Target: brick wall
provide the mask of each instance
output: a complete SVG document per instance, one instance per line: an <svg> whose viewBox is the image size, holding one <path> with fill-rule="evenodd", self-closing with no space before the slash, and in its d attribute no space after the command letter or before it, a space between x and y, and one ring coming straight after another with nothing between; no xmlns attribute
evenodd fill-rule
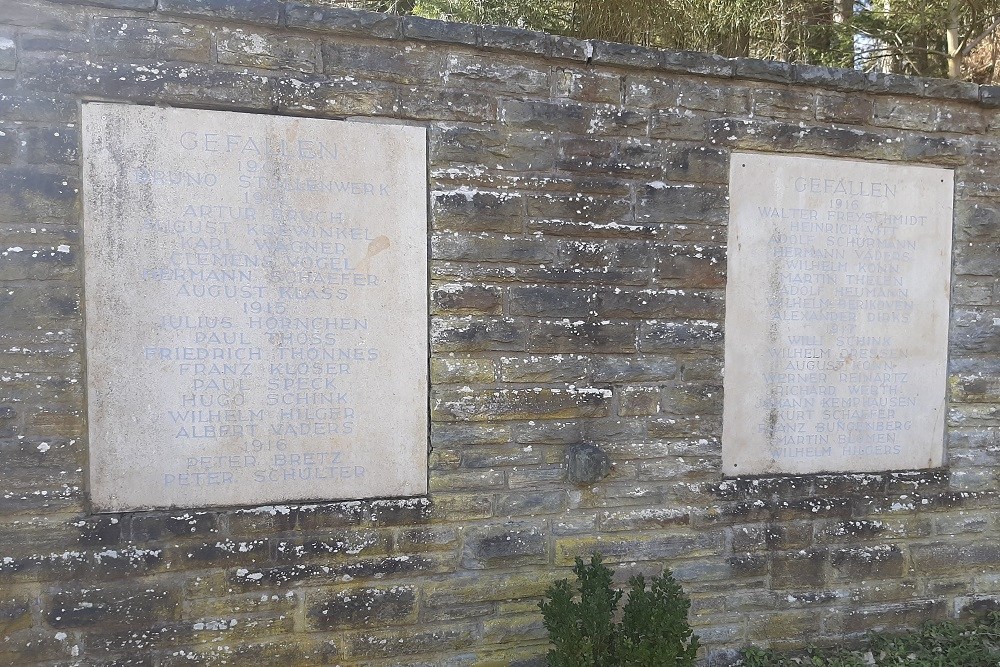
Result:
<svg viewBox="0 0 1000 667"><path fill-rule="evenodd" d="M1000 550L996 545L1000 407L999 179L998 89L945 81L903 78L578 41L522 31L404 19L282 0L96 0L92 3L2 0L0 7L0 663L16 665L221 665L250 660L262 665L535 665L546 650L537 603L549 582L568 575L573 558L600 549L624 576L671 567L693 597L692 617L715 665L725 663L728 649L751 642L788 646L857 637L866 630L972 613L1000 598ZM429 127L432 383L428 498L103 516L88 511L81 257L80 103L88 99L335 118L378 115ZM926 472L723 480L719 467L728 156L734 149L816 154L955 167L956 192L947 466Z"/></svg>

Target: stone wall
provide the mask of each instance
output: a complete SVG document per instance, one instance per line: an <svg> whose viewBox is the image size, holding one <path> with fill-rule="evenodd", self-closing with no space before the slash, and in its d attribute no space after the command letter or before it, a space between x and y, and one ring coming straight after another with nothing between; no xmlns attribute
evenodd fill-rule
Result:
<svg viewBox="0 0 1000 667"><path fill-rule="evenodd" d="M671 567L693 597L692 618L715 664L747 641L786 647L855 638L867 630L967 614L990 607L1000 594L998 519L1000 293L996 292L1000 233L998 88L584 42L515 30L397 18L282 0L100 0L84 3L5 0L0 5L0 649L1 664L210 665L250 660L262 665L535 665L546 649L537 603L550 581L567 576L574 558L598 550L625 575ZM429 497L419 499L101 515L88 511L81 240L80 103L88 99L332 118L379 116L429 127L431 312ZM912 473L723 479L719 460L728 156L733 149L824 155L955 167L956 190L947 464L943 469Z"/></svg>

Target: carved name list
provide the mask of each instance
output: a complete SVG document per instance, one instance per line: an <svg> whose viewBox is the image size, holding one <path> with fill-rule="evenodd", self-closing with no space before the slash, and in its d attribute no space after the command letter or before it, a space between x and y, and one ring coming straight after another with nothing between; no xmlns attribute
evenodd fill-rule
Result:
<svg viewBox="0 0 1000 667"><path fill-rule="evenodd" d="M727 475L898 470L940 466L943 456L952 223L953 172L947 169L808 157L733 153L730 166L730 208L725 349L723 464Z"/></svg>
<svg viewBox="0 0 1000 667"><path fill-rule="evenodd" d="M426 212L425 129L414 127L197 110L92 103L84 105L84 230L91 499L97 510L266 504L307 499L325 500L414 495L426 492L427 401Z"/></svg>

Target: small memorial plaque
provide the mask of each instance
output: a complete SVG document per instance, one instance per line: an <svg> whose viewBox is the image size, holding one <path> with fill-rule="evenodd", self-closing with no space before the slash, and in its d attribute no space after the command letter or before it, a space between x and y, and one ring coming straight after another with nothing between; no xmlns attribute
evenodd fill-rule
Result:
<svg viewBox="0 0 1000 667"><path fill-rule="evenodd" d="M730 166L730 211L726 300L723 453L724 473L731 476L780 473L863 472L940 467L943 459L952 226L953 172L947 169L811 157L733 153Z"/></svg>
<svg viewBox="0 0 1000 667"><path fill-rule="evenodd" d="M85 294L91 502L98 511L269 504L291 501L406 496L426 493L427 395L426 141L424 128L225 112L89 103L83 106Z"/></svg>

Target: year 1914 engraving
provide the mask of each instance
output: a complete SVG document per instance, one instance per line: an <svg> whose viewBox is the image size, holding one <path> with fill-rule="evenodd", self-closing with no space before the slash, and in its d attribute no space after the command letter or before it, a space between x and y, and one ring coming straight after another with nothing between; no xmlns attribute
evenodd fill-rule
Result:
<svg viewBox="0 0 1000 667"><path fill-rule="evenodd" d="M725 355L723 455L726 475L912 469L934 467L942 464L951 253L953 174L950 170L819 158L734 153L730 165L730 212Z"/></svg>
<svg viewBox="0 0 1000 667"><path fill-rule="evenodd" d="M404 496L426 493L426 134L422 128L220 112L93 103L84 105L85 180L85 265L91 498L98 510L262 504L289 501Z"/></svg>

